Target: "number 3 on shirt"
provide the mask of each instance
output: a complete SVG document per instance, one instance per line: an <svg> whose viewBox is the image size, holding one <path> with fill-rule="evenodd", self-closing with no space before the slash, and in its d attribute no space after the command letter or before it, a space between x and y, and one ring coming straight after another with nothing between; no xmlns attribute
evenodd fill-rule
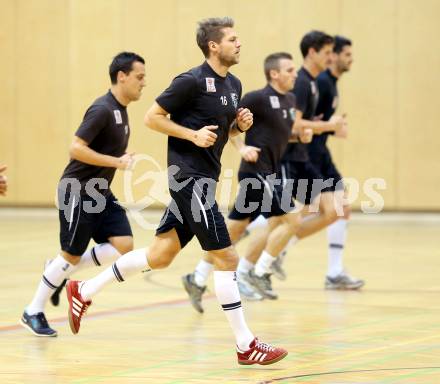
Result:
<svg viewBox="0 0 440 384"><path fill-rule="evenodd" d="M227 101L227 97L225 96L220 96L221 101L222 105L226 105L224 106L228 105Z"/></svg>

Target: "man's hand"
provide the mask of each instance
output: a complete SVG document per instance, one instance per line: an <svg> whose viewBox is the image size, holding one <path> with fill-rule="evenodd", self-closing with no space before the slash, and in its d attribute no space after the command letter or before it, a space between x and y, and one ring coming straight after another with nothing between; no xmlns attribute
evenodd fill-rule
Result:
<svg viewBox="0 0 440 384"><path fill-rule="evenodd" d="M348 124L343 124L343 126L340 130L336 131L335 130L334 136L340 138L347 138L348 134Z"/></svg>
<svg viewBox="0 0 440 384"><path fill-rule="evenodd" d="M2 173L7 169L7 166L5 165L0 165L0 194L1 196L5 196L7 191L7 178L6 176L1 174Z"/></svg>
<svg viewBox="0 0 440 384"><path fill-rule="evenodd" d="M237 112L236 120L238 126L241 131L246 131L252 126L253 122L253 115L248 108L239 108Z"/></svg>
<svg viewBox="0 0 440 384"><path fill-rule="evenodd" d="M306 143L306 144L311 142L313 137L313 129L309 128L305 128L300 134L299 136L301 143Z"/></svg>
<svg viewBox="0 0 440 384"><path fill-rule="evenodd" d="M133 159L134 153L125 153L125 154L117 159L117 161L116 168L120 170L130 170L133 163Z"/></svg>
<svg viewBox="0 0 440 384"><path fill-rule="evenodd" d="M246 145L241 148L239 152L243 159L247 162L253 162L253 163L257 162L259 156L259 152L261 152L261 149L257 147L251 146L246 146Z"/></svg>
<svg viewBox="0 0 440 384"><path fill-rule="evenodd" d="M330 118L329 122L333 124L334 131L335 133L343 129L344 125L348 124L347 123L347 122L344 115L342 116L338 115L334 115Z"/></svg>
<svg viewBox="0 0 440 384"><path fill-rule="evenodd" d="M196 130L194 134L192 137L192 142L196 145L200 147L206 148L211 146L214 145L217 138L217 134L216 134L212 131L218 129L217 125L214 126L212 125L209 126L205 126L197 131Z"/></svg>

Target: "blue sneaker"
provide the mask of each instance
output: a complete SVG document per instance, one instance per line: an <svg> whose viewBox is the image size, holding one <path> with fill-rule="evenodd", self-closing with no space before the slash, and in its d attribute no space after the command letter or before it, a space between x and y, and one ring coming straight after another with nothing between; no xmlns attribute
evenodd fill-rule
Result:
<svg viewBox="0 0 440 384"><path fill-rule="evenodd" d="M37 336L44 337L57 337L57 331L51 328L50 327L45 316L43 312L40 312L36 314L32 315L27 314L25 310L20 320L20 324L24 327L28 329Z"/></svg>

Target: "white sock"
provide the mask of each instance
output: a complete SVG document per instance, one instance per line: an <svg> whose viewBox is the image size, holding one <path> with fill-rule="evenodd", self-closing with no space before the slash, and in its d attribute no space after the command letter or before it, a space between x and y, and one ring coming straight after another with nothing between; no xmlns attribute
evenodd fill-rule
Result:
<svg viewBox="0 0 440 384"><path fill-rule="evenodd" d="M254 268L255 265L244 257L240 257L237 269L237 273L242 274L248 274L250 270Z"/></svg>
<svg viewBox="0 0 440 384"><path fill-rule="evenodd" d="M122 255L109 243L101 243L103 244L98 244L93 247L85 252L81 257L80 262L75 266L77 267L75 271L93 266L101 266L109 263L114 261Z"/></svg>
<svg viewBox="0 0 440 384"><path fill-rule="evenodd" d="M59 254L57 257L53 259L51 263L46 267L36 292L31 303L26 308L26 312L31 315L41 312L44 312L45 305L55 290L63 281L67 277L76 269L76 266L68 262Z"/></svg>
<svg viewBox="0 0 440 384"><path fill-rule="evenodd" d="M257 218L249 224L246 229L250 232L257 228L263 228L268 226L268 221L264 216L260 215Z"/></svg>
<svg viewBox="0 0 440 384"><path fill-rule="evenodd" d="M343 272L343 252L346 240L347 231L346 229L347 225L347 221L344 219L339 219L327 228L328 242L328 268L327 275L330 277L335 277L339 275Z"/></svg>
<svg viewBox="0 0 440 384"><path fill-rule="evenodd" d="M147 269L150 270L147 259L148 249L146 248L134 250L120 257L115 263L93 278L82 283L80 290L80 294L84 300L88 301L108 284L116 281L123 282L129 276Z"/></svg>
<svg viewBox="0 0 440 384"><path fill-rule="evenodd" d="M206 285L207 280L210 274L213 270L214 268L213 264L209 263L203 259L198 263L194 272L194 279L196 284L200 287L205 287Z"/></svg>
<svg viewBox="0 0 440 384"><path fill-rule="evenodd" d="M249 329L245 320L239 292L236 280L236 273L232 271L214 271L214 276L215 290L218 301L220 302L235 336L237 346L240 350L245 351L249 350L249 346L255 337Z"/></svg>
<svg viewBox="0 0 440 384"><path fill-rule="evenodd" d="M263 251L257 262L255 266L255 274L260 277L267 273L271 273L271 268L272 264L276 259L275 257L271 256L268 252L264 251Z"/></svg>

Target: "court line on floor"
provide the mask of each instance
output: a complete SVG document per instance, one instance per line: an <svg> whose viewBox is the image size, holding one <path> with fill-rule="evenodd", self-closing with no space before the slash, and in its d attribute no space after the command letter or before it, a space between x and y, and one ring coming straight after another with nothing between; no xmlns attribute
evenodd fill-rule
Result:
<svg viewBox="0 0 440 384"><path fill-rule="evenodd" d="M298 375L287 376L259 382L258 384L270 384L277 381L281 381L286 380L306 377L310 377L330 375L344 374L353 373L360 373L377 372L390 371L421 370L435 370L440 369L440 366L436 367L404 367L394 368L372 369L355 370L343 371L336 371L315 373Z"/></svg>
<svg viewBox="0 0 440 384"><path fill-rule="evenodd" d="M193 362L195 359L194 357L189 359L184 359L176 361L165 361L157 364L141 367L127 369L112 372L107 376L95 376L77 379L71 382L76 384L95 383L104 381L108 378L121 377L155 369L160 369L164 367L174 366ZM352 329L362 327L380 322L383 323L384 319L376 320L370 320L363 323L341 328L337 328L330 330L314 332L305 336L298 335L300 340L308 337L326 334L338 333L340 331L345 331L348 329ZM210 353L204 356L207 359L232 353L229 349L214 353ZM168 381L167 384L176 383L186 383L186 377L183 382L181 379ZM295 358L295 354L292 354L287 357L286 361L290 360L289 357L291 356L291 360ZM420 316L424 314L420 312L421 313L409 315L412 317ZM283 339L272 340L276 343L283 341ZM235 369L247 369L250 367L238 367ZM393 317L388 320L393 321L397 318ZM203 375L204 378L210 373L208 372ZM263 376L264 372L262 372Z"/></svg>
<svg viewBox="0 0 440 384"><path fill-rule="evenodd" d="M362 370L361 367L367 365L379 363L383 363L389 360L392 360L398 357L406 356L415 352L413 351L407 351L397 354L392 354L394 355L355 364L350 364L342 370L330 372L333 374L348 372L357 372ZM270 383L273 381L280 380L296 379L295 382L302 382L314 377L317 373L309 373L306 374L287 376L286 375L281 378L275 379L266 379L266 381L258 381L259 384ZM200 375L196 377L187 378L167 382L166 384L184 384L190 381L200 379ZM300 356L306 355L309 353L293 353L288 355L284 362L293 362ZM218 374L221 374L225 370L215 370L213 371L205 372L203 375L204 378ZM420 367L420 372L415 375L423 374L427 368L432 369L432 367ZM429 346L418 350L431 350L438 347ZM256 368L254 365L250 367L242 367L242 369L261 369L261 367ZM299 371L302 367L301 364L296 365ZM314 353L320 352L319 350L315 350ZM265 373L260 372L264 377ZM281 369L287 371L291 369ZM375 370L381 370L380 367ZM326 373L322 373L323 376Z"/></svg>
<svg viewBox="0 0 440 384"><path fill-rule="evenodd" d="M413 344L416 344L424 341L433 339L440 338L440 335L436 334L437 335L433 335L421 338L415 339L405 342L384 346L351 353L341 355L334 358L326 359L316 362L298 366L298 369L302 369L301 370L323 364L324 363L328 363L360 356L365 355L393 348L396 348ZM267 379L267 381L262 381L258 383L271 383L276 379Z"/></svg>
<svg viewBox="0 0 440 384"><path fill-rule="evenodd" d="M189 304L189 300L186 298L182 298L180 299L176 299L152 303L144 305L139 306L123 307L91 313L88 313L86 319L92 319L121 314L124 313L138 312L161 307L166 306L172 306L181 305L187 303ZM0 326L0 334L6 333L19 330L25 330L19 323L14 325ZM67 316L60 317L49 319L50 323L61 324L65 324L68 320ZM214 294L210 294L203 298L205 299L212 299L216 296Z"/></svg>

